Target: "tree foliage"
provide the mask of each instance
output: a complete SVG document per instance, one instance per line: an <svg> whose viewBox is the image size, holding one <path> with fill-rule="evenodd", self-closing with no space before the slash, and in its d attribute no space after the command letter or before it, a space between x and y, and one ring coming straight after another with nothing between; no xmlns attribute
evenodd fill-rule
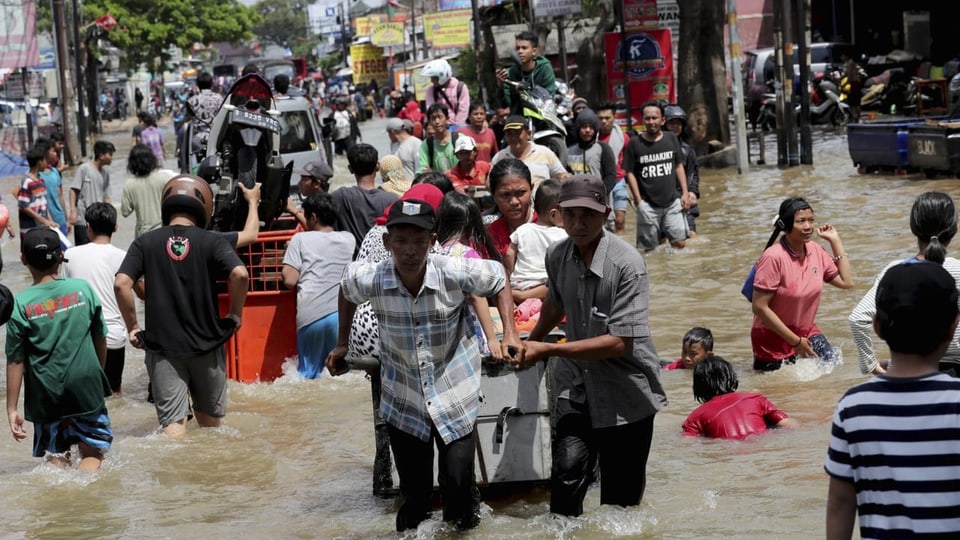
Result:
<svg viewBox="0 0 960 540"><path fill-rule="evenodd" d="M86 0L83 4L83 24L87 24L108 13L117 21L117 25L108 31L100 31L99 37L124 52L124 67L134 67L144 64L152 71L158 71L169 58L169 49L172 45L188 51L195 43L207 44L217 42L236 42L253 37L251 30L258 19L256 12L234 0L221 0L214 2L187 0ZM50 32L49 2L38 2L38 32ZM96 26L91 26L90 31L96 31Z"/></svg>
<svg viewBox="0 0 960 540"><path fill-rule="evenodd" d="M260 0L253 7L259 17L259 21L253 26L253 33L263 41L268 41L280 46L289 46L296 54L300 45L314 41L308 33L308 23L307 16L308 2L304 0ZM305 51L300 51L300 56Z"/></svg>

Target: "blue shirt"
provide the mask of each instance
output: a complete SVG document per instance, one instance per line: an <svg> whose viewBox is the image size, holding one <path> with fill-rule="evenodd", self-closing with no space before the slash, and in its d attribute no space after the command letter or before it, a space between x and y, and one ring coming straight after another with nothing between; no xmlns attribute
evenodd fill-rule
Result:
<svg viewBox="0 0 960 540"><path fill-rule="evenodd" d="M47 205L50 218L52 219L63 227L67 226L67 222L64 210L61 204L60 194L62 183L62 178L60 172L54 167L49 167L46 171L38 173L45 184L47 192Z"/></svg>
<svg viewBox="0 0 960 540"><path fill-rule="evenodd" d="M480 355L468 302L470 293L489 298L504 288L506 279L502 265L494 261L455 258L429 254L422 288L416 295L410 293L396 275L393 257L379 264L352 263L347 269L341 283L341 290L349 301L358 304L369 300L378 320L380 334L382 391L379 415L389 424L424 441L429 441L433 426L446 444L471 434L480 409Z"/></svg>

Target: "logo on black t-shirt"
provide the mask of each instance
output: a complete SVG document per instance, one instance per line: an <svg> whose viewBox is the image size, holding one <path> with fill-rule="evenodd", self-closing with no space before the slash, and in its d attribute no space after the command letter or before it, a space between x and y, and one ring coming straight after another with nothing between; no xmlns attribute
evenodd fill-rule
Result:
<svg viewBox="0 0 960 540"><path fill-rule="evenodd" d="M184 237L179 237L173 236L168 239L167 244L167 254L175 261L181 261L185 259L189 253L190 247L189 239Z"/></svg>

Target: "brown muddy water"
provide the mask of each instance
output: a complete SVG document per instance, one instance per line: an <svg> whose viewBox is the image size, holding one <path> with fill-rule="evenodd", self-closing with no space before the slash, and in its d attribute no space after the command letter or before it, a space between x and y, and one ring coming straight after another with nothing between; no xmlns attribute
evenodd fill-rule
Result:
<svg viewBox="0 0 960 540"><path fill-rule="evenodd" d="M861 380L846 317L879 270L890 260L912 255L916 248L908 227L909 208L917 194L934 189L958 196L958 181L886 176L859 176L849 162L843 135L817 134L814 166L787 170L759 166L739 177L734 169L701 171L702 207L698 237L683 250L660 249L646 256L651 288L650 324L662 359L679 357L681 335L692 326L706 326L716 334L716 352L738 365L742 390L762 392L797 421L799 427L738 442L689 439L680 435L680 424L695 406L688 371L661 372L671 405L657 415L645 498L638 508L599 507L599 490L589 492L584 515L572 520L549 515L547 493L543 489L519 490L506 497L485 500L480 528L462 535L434 519L402 538L550 539L661 538L823 538L827 478L822 468L833 407L845 389ZM29 442L17 445L7 433L0 440L0 537L32 539L69 538L394 538L395 501L377 498L370 492L374 450L369 385L360 373L306 382L293 373L267 385L230 383L228 413L224 427L212 431L191 428L185 440L172 442L157 434L153 406L145 403L146 379L141 353L129 348L122 397L108 401L116 439L100 473L92 476L49 468L30 456ZM750 368L750 306L738 293L743 279L766 242L779 201L795 194L809 198L819 222L836 225L853 264L857 287L851 292L826 287L817 321L832 343L841 347L846 358L831 374L818 371L813 362L803 362L772 374L755 374ZM18 261L18 240L3 245L3 282L19 292L29 279ZM115 243L125 247L132 239L133 219L123 219ZM116 163L114 197L118 201L124 165ZM0 186L9 207L11 181Z"/></svg>

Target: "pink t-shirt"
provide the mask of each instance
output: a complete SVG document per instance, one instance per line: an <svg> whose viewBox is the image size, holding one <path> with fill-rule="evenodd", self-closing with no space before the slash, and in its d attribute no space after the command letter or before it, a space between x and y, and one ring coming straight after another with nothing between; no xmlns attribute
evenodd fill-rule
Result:
<svg viewBox="0 0 960 540"><path fill-rule="evenodd" d="M824 282L829 282L840 274L833 259L822 246L813 242L806 242L806 257L795 252L782 240L766 250L758 261L754 284L754 289L775 292L769 305L787 327L801 337L807 337L821 333L814 321L819 305ZM796 355L793 346L767 327L755 315L752 326L751 335L754 359L778 361Z"/></svg>
<svg viewBox="0 0 960 540"><path fill-rule="evenodd" d="M495 134L491 128L484 128L482 133L476 133L470 125L459 128L458 132L473 138L476 144L477 155L476 160L481 161L490 162L492 158L499 150Z"/></svg>

